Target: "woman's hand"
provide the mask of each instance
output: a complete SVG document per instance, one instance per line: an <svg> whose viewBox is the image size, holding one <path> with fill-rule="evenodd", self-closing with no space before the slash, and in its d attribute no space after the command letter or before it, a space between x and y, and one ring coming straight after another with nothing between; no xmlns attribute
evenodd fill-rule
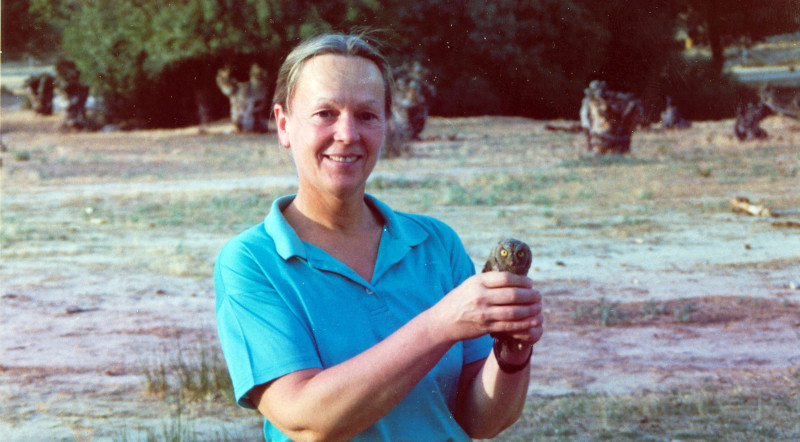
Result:
<svg viewBox="0 0 800 442"><path fill-rule="evenodd" d="M439 322L440 328L452 342L475 338L490 333L505 332L517 339L532 345L542 337L542 315L541 294L532 288L533 282L529 278L508 272L487 272L475 275L450 292L439 302L430 309Z"/></svg>

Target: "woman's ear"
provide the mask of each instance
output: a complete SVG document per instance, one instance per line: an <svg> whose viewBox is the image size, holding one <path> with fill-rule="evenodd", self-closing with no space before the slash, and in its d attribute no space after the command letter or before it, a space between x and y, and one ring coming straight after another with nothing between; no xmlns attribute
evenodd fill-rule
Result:
<svg viewBox="0 0 800 442"><path fill-rule="evenodd" d="M281 104L277 103L274 106L274 113L276 121L277 132L281 145L285 148L289 148L290 146L289 136L287 128L287 114L285 110Z"/></svg>

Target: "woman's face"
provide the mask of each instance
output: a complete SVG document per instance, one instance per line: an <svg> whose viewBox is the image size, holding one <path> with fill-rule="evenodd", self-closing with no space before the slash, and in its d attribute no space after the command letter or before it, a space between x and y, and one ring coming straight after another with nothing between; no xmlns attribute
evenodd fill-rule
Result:
<svg viewBox="0 0 800 442"><path fill-rule="evenodd" d="M274 107L279 137L282 145L291 150L298 173L301 192L314 192L321 196L332 196L343 197L364 191L366 181L376 163L385 139L387 125L384 98L384 84L378 67L372 62L364 58L331 54L324 54L306 61L299 74L294 96L289 98L288 111L279 104Z"/></svg>

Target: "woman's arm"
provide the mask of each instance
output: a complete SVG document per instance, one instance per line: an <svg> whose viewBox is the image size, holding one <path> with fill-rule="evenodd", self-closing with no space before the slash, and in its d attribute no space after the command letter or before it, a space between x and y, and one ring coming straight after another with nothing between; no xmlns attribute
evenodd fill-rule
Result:
<svg viewBox="0 0 800 442"><path fill-rule="evenodd" d="M534 317L535 325L523 333L516 333L512 336L521 341L521 345L505 346L501 353L504 362L516 365L525 364L524 368L513 373L506 373L500 367L494 350L488 358L465 365L459 383L455 418L471 437L483 439L494 437L518 420L524 408L530 377L529 361L533 350L532 345L539 341L543 333L543 324L541 300L541 295L535 304L537 312Z"/></svg>
<svg viewBox="0 0 800 442"><path fill-rule="evenodd" d="M470 437L482 439L493 438L518 420L524 408L531 370L527 367L513 374L504 373L499 367L493 352L488 358L465 365L459 384L455 417Z"/></svg>
<svg viewBox="0 0 800 442"><path fill-rule="evenodd" d="M250 394L253 401L272 424L294 440L347 439L360 433L391 411L438 362L453 344L459 341L478 337L490 332L504 332L526 333L537 324L535 303L541 298L537 291L530 289L530 279L507 273L490 272L473 276L446 296L437 304L419 315L384 340L355 357L327 369L307 369L285 375L267 384L255 387ZM491 364L487 365L481 378L491 378ZM498 376L497 388L506 389L502 376ZM479 399L475 404L484 404Z"/></svg>
<svg viewBox="0 0 800 442"><path fill-rule="evenodd" d="M267 419L293 440L337 440L348 439L362 432L393 409L437 363L453 344L439 338L423 314L414 319L384 340L360 354L335 366L325 369L309 369L288 374L266 385L254 388L251 395L258 408Z"/></svg>

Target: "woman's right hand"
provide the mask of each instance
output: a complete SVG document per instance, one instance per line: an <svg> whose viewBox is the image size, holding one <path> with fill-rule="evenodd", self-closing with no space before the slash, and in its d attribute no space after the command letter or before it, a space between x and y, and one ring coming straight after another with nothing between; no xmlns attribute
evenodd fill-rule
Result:
<svg viewBox="0 0 800 442"><path fill-rule="evenodd" d="M507 272L493 271L474 275L450 292L429 310L439 323L439 329L454 342L475 338L489 333L504 332L509 333L515 338L534 343L541 337L542 325L541 293L532 288L533 281L526 277Z"/></svg>

